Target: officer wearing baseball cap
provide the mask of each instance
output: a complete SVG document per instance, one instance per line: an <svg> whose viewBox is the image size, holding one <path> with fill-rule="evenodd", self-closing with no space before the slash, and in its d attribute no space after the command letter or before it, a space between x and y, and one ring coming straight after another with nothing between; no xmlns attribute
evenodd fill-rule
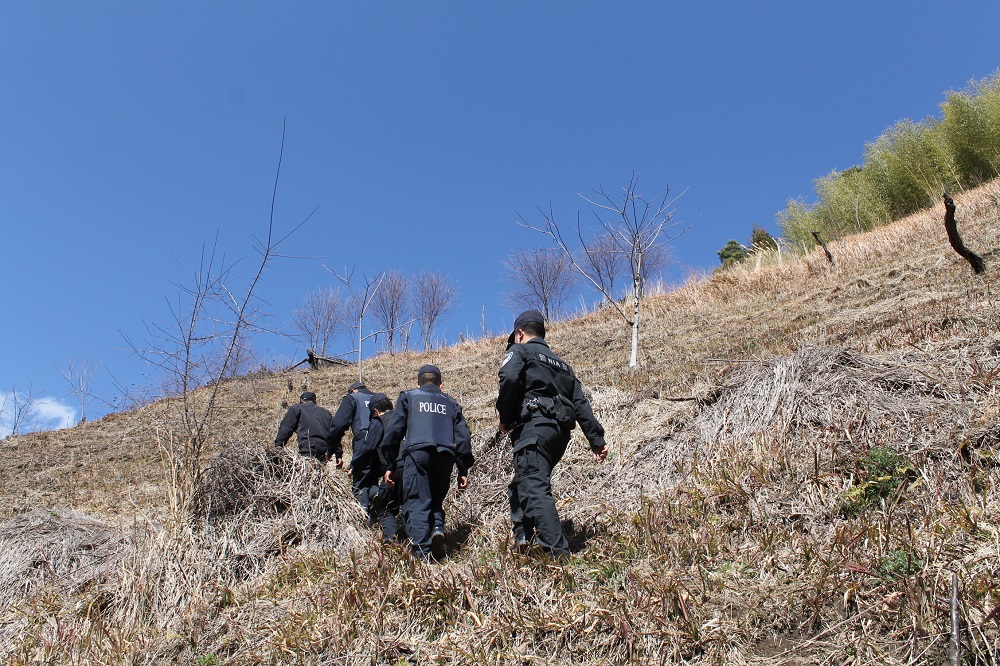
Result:
<svg viewBox="0 0 1000 666"><path fill-rule="evenodd" d="M298 450L301 455L311 455L322 461L326 461L330 455L329 439L332 417L330 412L316 404L316 394L310 391L306 391L301 394L299 403L290 406L281 422L274 442L276 447L282 448L295 433L298 437Z"/></svg>
<svg viewBox="0 0 1000 666"><path fill-rule="evenodd" d="M513 446L514 477L507 489L516 548L522 550L534 544L552 555L560 556L569 554L569 545L563 533L551 489L551 471L564 455L573 428L578 422L590 445L595 461L603 461L608 453L603 428L596 418L572 367L551 350L545 339L544 317L538 310L527 310L518 316L508 340L508 348L499 370L499 393L496 405L499 431L510 433Z"/></svg>
<svg viewBox="0 0 1000 666"><path fill-rule="evenodd" d="M401 509L407 534L411 542L411 553L416 559L443 558L445 550L445 513L442 505L449 487L453 467L457 467L458 489L465 490L468 486L468 471L474 463L471 444L471 434L460 405L441 390L442 380L440 368L426 364L417 372L417 388L400 393L392 417L387 424L380 449L381 456L387 463L385 479L390 485L401 481L403 497ZM399 447L405 436L405 446Z"/></svg>
<svg viewBox="0 0 1000 666"><path fill-rule="evenodd" d="M352 431L352 452L357 445L364 441L369 426L370 402L374 395L362 381L351 383L334 416L330 434L331 448L331 453L335 456L337 467L343 467L343 447L342 442L343 436L349 427Z"/></svg>

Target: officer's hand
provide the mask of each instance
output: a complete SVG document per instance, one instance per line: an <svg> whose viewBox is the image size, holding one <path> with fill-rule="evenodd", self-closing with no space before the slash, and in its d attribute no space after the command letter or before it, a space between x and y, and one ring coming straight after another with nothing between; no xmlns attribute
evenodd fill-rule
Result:
<svg viewBox="0 0 1000 666"><path fill-rule="evenodd" d="M496 414L497 420L497 429L500 433L505 434L509 431L500 420L499 412L497 410Z"/></svg>
<svg viewBox="0 0 1000 666"><path fill-rule="evenodd" d="M458 478L458 485L457 489L460 491L463 491L467 489L469 484L467 476L462 476Z"/></svg>
<svg viewBox="0 0 1000 666"><path fill-rule="evenodd" d="M344 465L342 457L337 457L336 460L336 468L341 469L342 469Z"/></svg>
<svg viewBox="0 0 1000 666"><path fill-rule="evenodd" d="M392 471L386 471L384 476L384 480L387 486L391 487L395 487L395 473Z"/></svg>
<svg viewBox="0 0 1000 666"><path fill-rule="evenodd" d="M593 450L593 460L596 462L604 462L607 456L608 450L607 444L600 449Z"/></svg>

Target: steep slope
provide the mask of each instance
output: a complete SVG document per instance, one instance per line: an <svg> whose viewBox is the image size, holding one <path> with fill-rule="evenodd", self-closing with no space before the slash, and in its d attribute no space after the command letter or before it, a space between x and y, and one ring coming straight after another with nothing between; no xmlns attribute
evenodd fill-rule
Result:
<svg viewBox="0 0 1000 666"><path fill-rule="evenodd" d="M958 576L966 648L984 664L997 661L997 468L992 461L1000 439L997 393L1000 355L995 261L1000 247L1000 185L990 184L958 199L960 230L991 268L979 277L947 245L939 210L831 244L836 261L779 254L689 283L648 301L638 370L627 369L628 330L606 310L552 326L549 341L578 371L609 434L613 455L601 467L589 462L580 436L553 480L576 554L565 564L521 558L508 553L505 488L510 474L508 444L493 437L493 402L503 337L473 341L428 354L404 354L365 361L365 381L391 395L412 385L416 367L431 361L443 368L447 390L465 405L479 458L471 490L449 504L450 560L439 567L415 567L396 549L380 550L354 510L345 474L293 458L264 455L283 408L306 385L332 406L355 376L353 367L239 379L224 386L215 437L203 463L223 455L195 490L178 487L171 461L174 406L166 400L76 428L7 440L0 458L4 552L0 557L1 645L17 664L35 660L105 662L170 660L207 663L491 663L935 663L947 653L952 573ZM236 488L253 499L212 514L190 510L197 492L231 496ZM101 552L95 564L78 553Z"/></svg>

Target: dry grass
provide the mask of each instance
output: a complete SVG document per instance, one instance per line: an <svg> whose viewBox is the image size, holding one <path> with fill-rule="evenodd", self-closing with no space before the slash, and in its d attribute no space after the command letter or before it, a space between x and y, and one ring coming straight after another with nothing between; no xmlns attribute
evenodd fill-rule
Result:
<svg viewBox="0 0 1000 666"><path fill-rule="evenodd" d="M946 657L951 574L959 574L968 664L1000 661L998 561L1000 324L994 289L1000 234L1000 184L990 184L959 199L958 222L965 239L992 267L980 278L947 245L939 210L831 244L836 266L819 253L800 258L787 252L690 282L649 302L638 370L627 369L628 330L607 310L553 326L549 341L581 374L614 451L605 465L591 464L579 435L553 481L575 555L564 564L510 554L505 492L510 473L508 442L493 437L493 404L502 338L472 341L427 354L408 353L365 362L365 381L392 396L413 384L415 368L432 361L443 369L446 389L466 406L478 459L469 492L449 498L449 560L441 566L415 565L398 549L381 549L353 503L346 474L308 460L264 451L288 402L307 386L332 408L355 375L353 367L237 380L222 387L219 422L197 486L183 487L167 444L176 420L168 400L75 429L12 439L0 457L4 494L0 507L0 646L14 663L526 664L724 663L743 664L941 663ZM74 511L26 511L32 507L72 506ZM892 461L875 473L872 460Z"/></svg>

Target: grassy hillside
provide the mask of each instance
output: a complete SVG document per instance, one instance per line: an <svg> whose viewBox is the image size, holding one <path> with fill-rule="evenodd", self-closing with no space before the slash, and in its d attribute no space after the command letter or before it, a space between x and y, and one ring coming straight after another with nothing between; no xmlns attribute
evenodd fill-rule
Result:
<svg viewBox="0 0 1000 666"><path fill-rule="evenodd" d="M820 253L804 257L774 255L687 284L649 301L638 369L627 369L629 331L608 311L551 326L550 342L578 371L606 428L612 454L604 465L592 463L579 432L553 483L575 554L565 564L511 555L506 510L510 444L493 437L493 403L503 338L468 342L436 352L376 358L364 366L368 384L393 395L412 384L417 366L434 361L444 372L446 390L464 403L479 458L467 493L449 499L449 559L439 566L414 565L399 548L382 549L353 504L347 474L291 455L265 452L284 409L306 385L332 408L354 376L352 368L241 378L225 385L213 442L201 461L202 476L190 487L175 453L176 405L167 400L68 430L11 438L3 443L0 465L0 649L11 663L88 663L307 664L942 663L947 656L953 574L957 577L966 664L1000 661L998 502L1000 311L995 290L1000 241L1000 184L990 184L957 198L959 226L968 245L986 258L988 271L979 277L948 247L939 209L832 243L835 266Z"/></svg>

